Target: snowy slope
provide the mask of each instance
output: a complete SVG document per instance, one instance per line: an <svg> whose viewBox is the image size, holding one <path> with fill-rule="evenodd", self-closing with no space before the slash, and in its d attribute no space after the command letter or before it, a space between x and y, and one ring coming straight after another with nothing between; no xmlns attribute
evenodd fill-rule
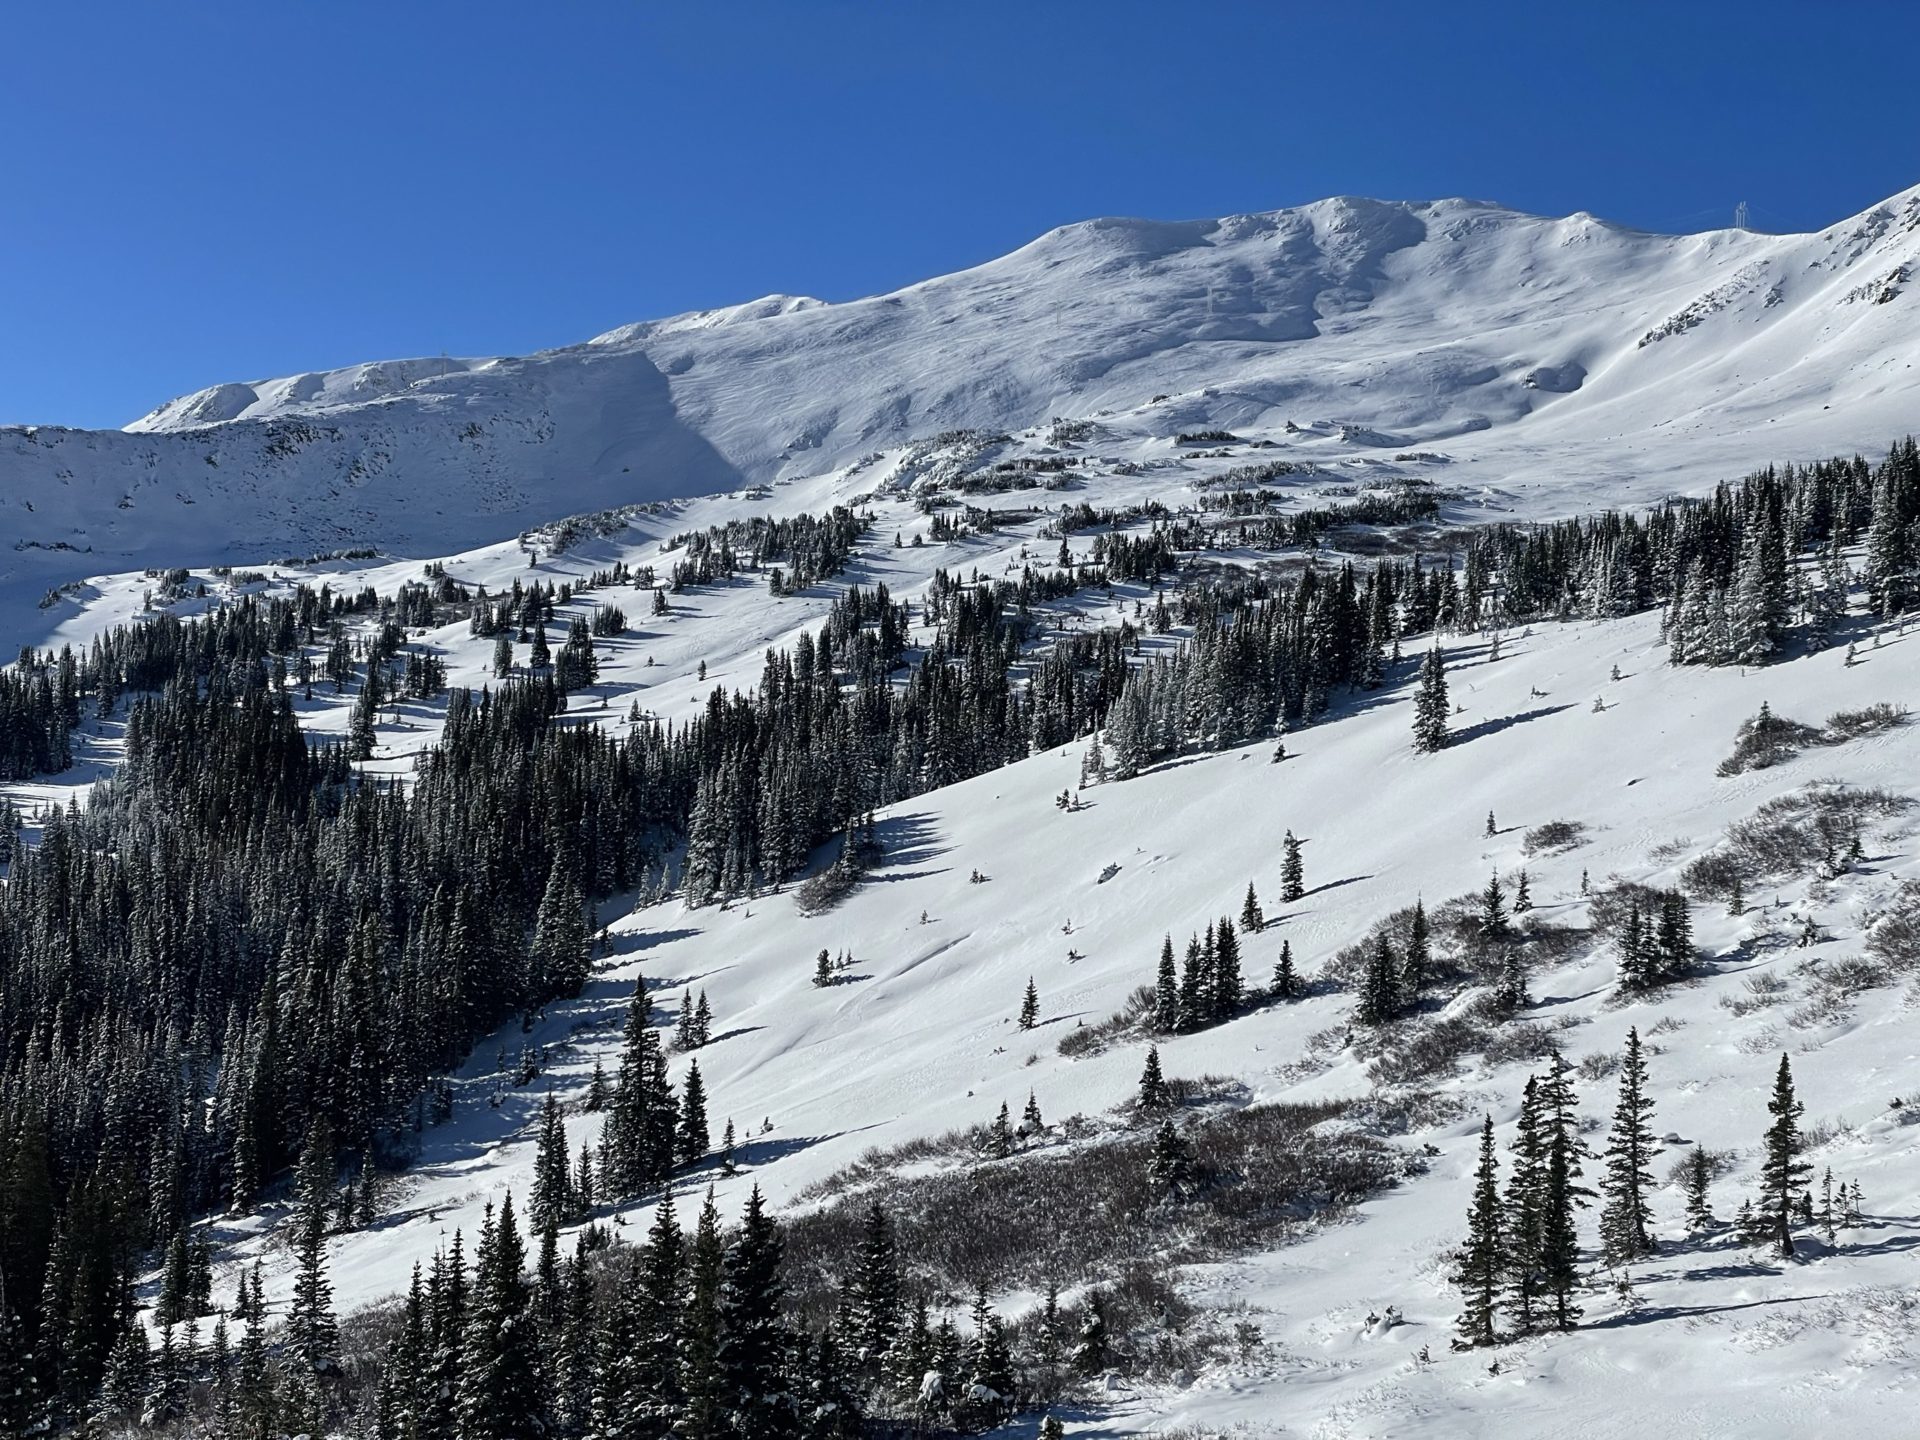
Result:
<svg viewBox="0 0 1920 1440"><path fill-rule="evenodd" d="M0 579L56 582L126 565L250 560L365 544L419 556L478 544L527 524L609 504L697 494L833 469L868 453L959 426L1001 430L1151 405L1160 430L1334 422L1357 448L1434 447L1486 464L1489 481L1562 492L1605 483L1613 500L1701 482L1746 462L1756 428L1777 455L1876 447L1910 423L1920 336L1908 274L1920 265L1920 189L1816 235L1769 236L1733 231L1674 237L1630 231L1585 215L1546 220L1481 202L1330 200L1292 210L1178 223L1107 219L1066 226L997 261L885 295L833 305L786 296L617 329L586 344L515 359L413 359L212 388L169 402L119 433L14 427L0 432L0 526L15 543Z"/></svg>
<svg viewBox="0 0 1920 1440"><path fill-rule="evenodd" d="M555 1007L530 1037L514 1026L481 1045L459 1080L454 1120L427 1133L421 1162L390 1190L381 1223L333 1242L335 1287L346 1308L390 1295L420 1260L508 1188L524 1199L542 1087L577 1101L597 1058L611 1067L633 978L644 975L667 1024L686 985L709 993L719 1040L699 1053L715 1121L738 1120L747 1172L720 1187L729 1208L756 1182L783 1205L868 1150L979 1123L1032 1088L1049 1118L1105 1115L1133 1092L1144 1042L1073 1060L1057 1052L1062 1035L1110 1015L1150 973L1162 932L1180 941L1259 886L1275 924L1248 943L1248 973L1263 976L1284 937L1307 972L1417 894L1436 904L1521 865L1520 832L1551 818L1585 822L1588 842L1561 857L1526 861L1544 919L1580 924L1579 873L1663 883L1760 803L1823 778L1920 791L1920 725L1726 780L1713 773L1736 727L1764 701L1802 721L1911 694L1920 671L1913 638L1890 632L1849 668L1835 650L1754 672L1670 669L1652 616L1511 633L1493 662L1484 636L1448 641L1462 744L1430 758L1409 753L1407 693L1394 689L1290 739L1294 759L1275 767L1265 746L1194 759L1088 792L1087 809L1064 814L1048 798L1077 780L1079 752L1049 753L895 808L879 818L893 854L877 878L828 916L798 918L791 893L691 912L672 902L613 919L615 949L579 1001ZM1611 960L1598 945L1533 978L1534 1018L1559 1025L1569 1058L1616 1051L1629 1024L1650 1037L1656 1130L1738 1155L1715 1200L1724 1216L1751 1187L1766 1084L1780 1050L1791 1050L1810 1119L1851 1125L1810 1157L1866 1185L1870 1223L1839 1253L1784 1268L1726 1243L1674 1249L1636 1274L1644 1309L1625 1315L1606 1291L1586 1297L1588 1329L1501 1349L1501 1375L1445 1348L1456 1304L1440 1256L1459 1237L1478 1113L1510 1125L1527 1066L1467 1063L1439 1084L1461 1113L1397 1142L1437 1147L1431 1169L1302 1245L1200 1268L1188 1283L1204 1302L1243 1307L1264 1345L1175 1389L1123 1395L1089 1434L1139 1434L1168 1425L1324 1436L1612 1436L1678 1423L1683 1434L1751 1434L1786 1385L1861 1434L1901 1434L1920 1315L1907 1247L1920 1179L1920 1133L1885 1106L1920 1078L1910 988L1875 991L1842 1015L1795 1019L1813 982L1803 962L1857 954L1867 920L1920 865L1911 817L1872 829L1866 866L1822 888L1786 881L1740 920L1696 909L1706 974L1641 1004L1614 1004ZM678 597L675 611L608 645L596 722L617 725L631 702L657 714L688 714L714 682L750 686L766 646L788 643L849 580L915 596L938 566L994 573L1041 543L1030 525L953 545L892 548L888 536L925 527L908 497L880 495L874 536L845 577L778 602L752 576ZM1313 1037L1346 1025L1351 997L1328 994L1163 1045L1171 1074L1233 1076L1259 1101L1362 1095L1372 1087L1364 1062ZM656 563L671 532L762 509L817 509L869 482L845 473L780 487L773 498L697 500L537 564L543 578L580 577L617 559ZM85 601L48 612L34 640L77 639L138 607L141 577L99 577ZM267 1216L222 1224L221 1294L234 1266L263 1256L276 1304L292 1278ZM438 705L410 705L381 730L378 768L401 776L438 727ZM527 554L509 542L447 557L448 574L494 588L528 572ZM420 638L446 652L453 683L482 684L489 647L456 625ZM1310 895L1292 908L1274 904L1281 834L1305 838ZM517 1090L499 1071L526 1041L555 1047L549 1077ZM811 956L821 947L854 952L853 983L813 989ZM385 589L419 573L413 562L333 566ZM1024 1036L1010 1022L1029 974L1042 995L1043 1027ZM343 727L349 698L321 695L301 718L318 732ZM1789 943L1807 913L1832 937L1809 952ZM1111 621L1114 612L1089 595L1052 612ZM1586 1112L1605 1119L1612 1084L1582 1086ZM1364 1318L1391 1303L1409 1324L1383 1335ZM1678 1196L1662 1192L1660 1232L1678 1236ZM597 1116L569 1116L572 1143L596 1134ZM1738 1014L1761 986L1779 980L1779 997ZM76 775L26 790L63 799ZM1169 477L1115 477L1135 495ZM109 763L114 736L89 737ZM1489 808L1503 833L1481 836Z"/></svg>

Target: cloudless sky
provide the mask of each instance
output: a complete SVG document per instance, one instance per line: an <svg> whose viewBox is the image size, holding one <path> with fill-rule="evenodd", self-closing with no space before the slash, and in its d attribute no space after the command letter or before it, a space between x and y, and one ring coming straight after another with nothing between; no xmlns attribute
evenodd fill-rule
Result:
<svg viewBox="0 0 1920 1440"><path fill-rule="evenodd" d="M1746 198L1758 229L1817 229L1920 181L1920 131L1902 59L1913 11L1896 3L1402 4L873 0L872 4L453 0L47 3L9 8L0 58L0 422L119 426L169 397L210 384L405 355L516 353L579 341L614 325L781 291L842 300L991 259L1056 224L1108 213L1174 218L1276 208L1343 193L1414 199L1466 194L1553 215L1581 209L1645 229L1696 230L1723 224Z"/></svg>

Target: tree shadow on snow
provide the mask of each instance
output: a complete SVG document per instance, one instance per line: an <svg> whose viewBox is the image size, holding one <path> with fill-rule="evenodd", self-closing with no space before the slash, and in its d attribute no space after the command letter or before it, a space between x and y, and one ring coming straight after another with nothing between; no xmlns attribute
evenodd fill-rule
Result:
<svg viewBox="0 0 1920 1440"><path fill-rule="evenodd" d="M1452 733L1449 739L1449 746L1470 742L1520 724L1573 709L1572 703L1538 708L1484 721Z"/></svg>

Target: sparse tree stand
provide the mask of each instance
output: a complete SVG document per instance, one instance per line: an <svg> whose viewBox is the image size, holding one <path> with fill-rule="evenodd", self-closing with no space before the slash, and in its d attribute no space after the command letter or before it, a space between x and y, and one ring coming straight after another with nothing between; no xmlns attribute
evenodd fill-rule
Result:
<svg viewBox="0 0 1920 1440"><path fill-rule="evenodd" d="M1792 1234L1793 1210L1796 1195L1811 1175L1812 1165L1798 1158L1802 1143L1798 1123L1804 1107L1796 1098L1788 1057L1782 1054L1773 1092L1767 1110L1774 1118L1763 1138L1761 1213L1766 1237L1778 1258L1789 1259L1796 1253Z"/></svg>
<svg viewBox="0 0 1920 1440"><path fill-rule="evenodd" d="M1437 642L1428 652L1422 663L1414 708L1413 731L1413 747L1417 753L1434 753L1448 745L1448 697L1444 661Z"/></svg>

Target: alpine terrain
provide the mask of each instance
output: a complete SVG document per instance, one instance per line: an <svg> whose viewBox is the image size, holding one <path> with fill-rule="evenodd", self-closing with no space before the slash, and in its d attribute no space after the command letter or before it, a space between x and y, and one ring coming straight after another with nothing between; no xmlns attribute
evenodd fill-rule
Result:
<svg viewBox="0 0 1920 1440"><path fill-rule="evenodd" d="M397 360L195 391L115 431L0 429L0 909L0 1432L454 1440L930 1434L1403 1437L1777 1436L1805 1413L1857 1435L1910 1435L1920 1335L1920 734L1906 706L1920 683L1920 187L1818 233L1657 235L1464 200L1352 200L1184 223L1106 219L1067 226L980 267L847 304L781 296L622 328L525 358Z"/></svg>

